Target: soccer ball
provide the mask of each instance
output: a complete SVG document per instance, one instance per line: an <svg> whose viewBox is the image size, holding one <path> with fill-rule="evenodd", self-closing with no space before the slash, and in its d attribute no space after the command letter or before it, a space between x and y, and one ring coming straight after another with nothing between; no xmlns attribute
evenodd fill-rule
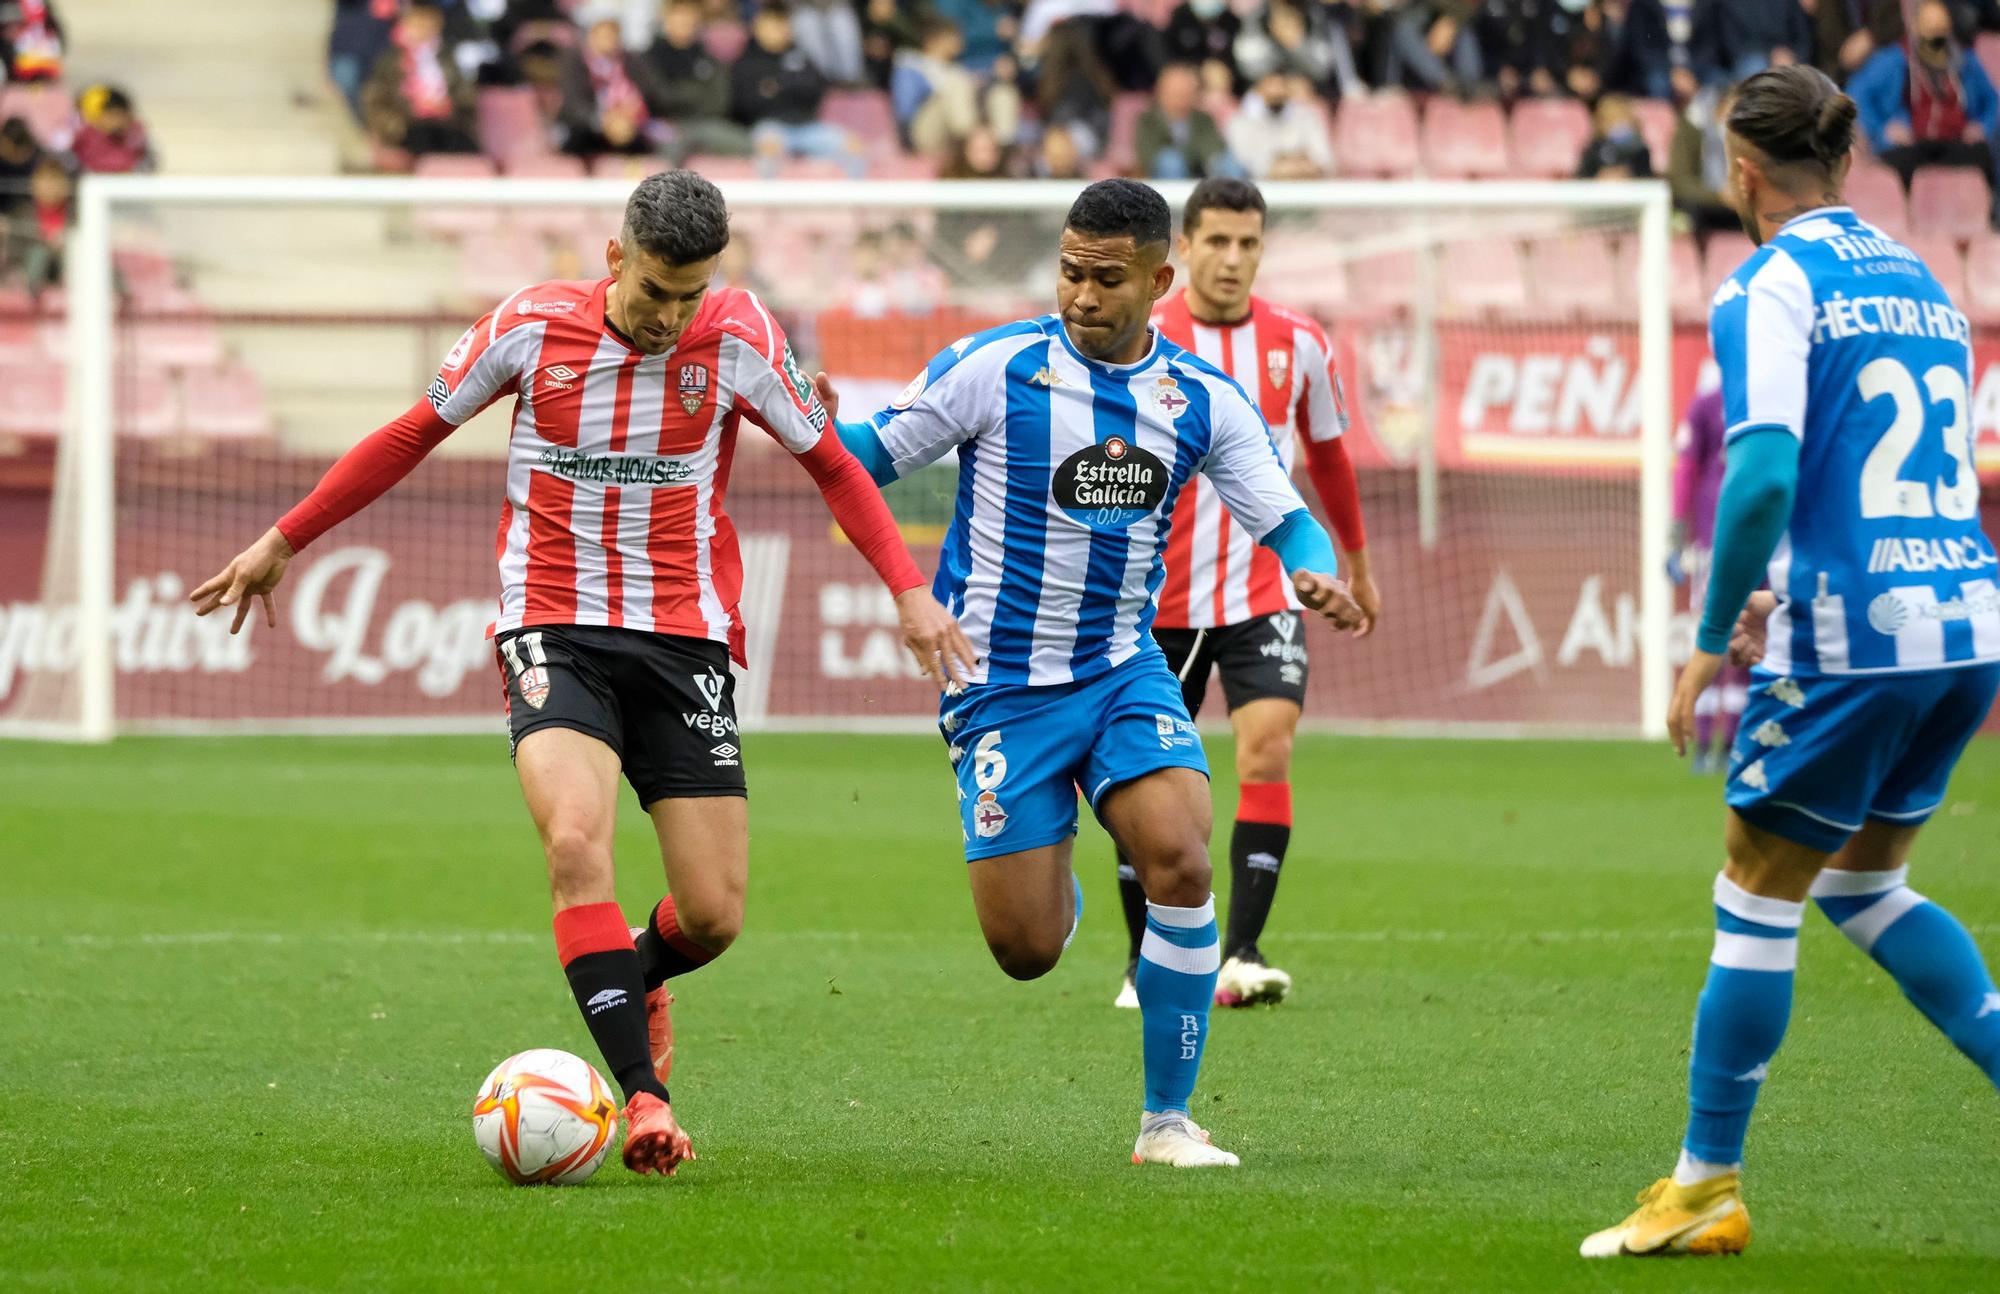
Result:
<svg viewBox="0 0 2000 1294"><path fill-rule="evenodd" d="M587 1061L559 1049L534 1049L512 1056L497 1066L482 1083L473 1110L473 1129L478 1147L495 1170L518 1185L582 1183L593 1175L605 1157L618 1125L618 1108L603 1077Z"/></svg>

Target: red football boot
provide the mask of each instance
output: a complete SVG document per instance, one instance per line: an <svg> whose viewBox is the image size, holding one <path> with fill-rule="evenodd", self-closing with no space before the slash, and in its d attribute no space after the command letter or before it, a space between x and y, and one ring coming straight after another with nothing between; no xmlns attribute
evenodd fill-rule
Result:
<svg viewBox="0 0 2000 1294"><path fill-rule="evenodd" d="M641 1092L632 1098L624 1112L628 1127L622 1153L625 1166L639 1174L656 1173L672 1176L681 1162L696 1159L689 1137L676 1121L670 1105L649 1093Z"/></svg>

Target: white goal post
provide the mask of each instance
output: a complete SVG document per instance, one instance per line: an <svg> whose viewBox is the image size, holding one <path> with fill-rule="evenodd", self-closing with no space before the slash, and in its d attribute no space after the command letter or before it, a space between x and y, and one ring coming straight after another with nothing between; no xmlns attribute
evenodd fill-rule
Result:
<svg viewBox="0 0 2000 1294"><path fill-rule="evenodd" d="M1661 733L1670 691L1676 591L1666 577L1673 427L1696 340L1673 319L1668 188L1660 182L1334 182L1265 184L1273 231L1259 294L1318 313L1367 380L1350 380L1350 399L1384 448L1357 454L1388 612L1377 644L1314 639L1312 719L1346 729L1508 735ZM295 458L307 484L335 451L298 430L312 415L311 383L289 398L307 325L370 341L394 362L356 363L356 382L388 368L413 399L442 351L409 312L334 321L306 285L473 255L473 241L576 213L608 235L631 180L92 176L82 181L67 258L66 393L41 554L0 549L17 580L0 599L0 735L103 741L123 731L498 730L487 676L470 682L469 648L443 591L417 597L400 630L408 648L354 649L340 678L323 645L271 644L298 677L244 714L218 704L199 686L207 640L153 659L160 607L249 539L283 508ZM936 312L867 314L838 262L872 228L944 241L948 222L991 219L1002 242L1040 236L1047 285L1019 314L1053 307L1052 241L1007 216L1059 220L1077 187L1050 181L722 181L735 220L776 247L792 245L786 224L839 226L812 261L757 257L744 272L778 276L768 304L818 323L818 365L855 384L849 417L882 403L890 372L845 373L835 352L877 353L876 337L926 339L949 319L1017 308L1009 293L946 258ZM769 727L927 726L915 689L879 658L870 605L842 562L821 515L782 531L760 513L755 486L730 504L747 546L746 616L787 617L785 636L751 661L771 673L745 719ZM120 277L130 233L178 275L170 311L212 312L229 368L268 393L269 428L218 459L190 424L141 443L126 422L145 311ZM381 225L382 255L323 250L306 234L271 279L301 289L301 301L204 302L204 277L231 282L243 222L332 229L343 211ZM467 223L497 234L423 232L441 212L487 213ZM492 599L494 573L467 562L452 588ZM167 368L173 399L193 423L195 372ZM430 542L414 534L371 543L389 561ZM301 557L283 594L298 601L309 563L340 531ZM381 402L372 421L348 420L351 442L404 406ZM370 669L408 692L336 692L369 683ZM778 564L773 586L758 590L760 552ZM351 580L392 578L357 556ZM1177 212L1189 185L1157 184ZM246 656L212 668L252 677ZM817 286L788 290L789 265ZM520 282L559 276L524 267Z"/></svg>

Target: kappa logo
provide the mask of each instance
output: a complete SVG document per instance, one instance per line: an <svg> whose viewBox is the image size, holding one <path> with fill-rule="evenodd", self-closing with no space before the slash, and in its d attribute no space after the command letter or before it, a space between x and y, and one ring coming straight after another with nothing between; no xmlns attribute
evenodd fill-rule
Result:
<svg viewBox="0 0 2000 1294"><path fill-rule="evenodd" d="M685 413L691 417L699 410L706 398L710 387L710 380L707 368L699 364L686 364L680 368L678 381L680 403Z"/></svg>
<svg viewBox="0 0 2000 1294"><path fill-rule="evenodd" d="M1050 367L1044 366L1035 373L1030 379L1031 384L1049 388L1059 387L1068 385L1066 381Z"/></svg>
<svg viewBox="0 0 2000 1294"><path fill-rule="evenodd" d="M1291 356L1290 351L1284 348L1273 348L1266 354L1266 373L1270 385L1276 390L1281 392L1289 385Z"/></svg>
<svg viewBox="0 0 2000 1294"><path fill-rule="evenodd" d="M975 339L973 335L966 335L951 343L949 349L962 358L966 350Z"/></svg>
<svg viewBox="0 0 2000 1294"><path fill-rule="evenodd" d="M1806 700L1805 692L1796 680L1789 678L1780 678L1771 683L1766 690L1768 695L1794 709L1802 708Z"/></svg>
<svg viewBox="0 0 2000 1294"><path fill-rule="evenodd" d="M1748 294L1742 284L1732 277L1724 283L1715 293L1711 301L1712 308L1718 308L1730 301Z"/></svg>
<svg viewBox="0 0 2000 1294"><path fill-rule="evenodd" d="M712 667L703 673L691 676L693 682L707 704L710 711L721 711L726 679Z"/></svg>
<svg viewBox="0 0 2000 1294"><path fill-rule="evenodd" d="M1764 791L1769 789L1768 779L1764 766L1763 760L1759 759L1744 767L1738 775L1740 781L1745 785L1755 790Z"/></svg>
<svg viewBox="0 0 2000 1294"><path fill-rule="evenodd" d="M586 1003L588 1014L592 1016L626 1003L629 997L623 988L612 987L598 991Z"/></svg>
<svg viewBox="0 0 2000 1294"><path fill-rule="evenodd" d="M1777 720L1768 720L1753 731L1750 735L1751 740L1762 746L1769 748L1788 746L1791 740Z"/></svg>
<svg viewBox="0 0 2000 1294"><path fill-rule="evenodd" d="M567 365L555 364L543 370L543 389L572 390L579 375Z"/></svg>
<svg viewBox="0 0 2000 1294"><path fill-rule="evenodd" d="M975 803L973 812L975 834L982 839L990 839L1000 834L1008 823L1008 816L993 791L985 791L980 793Z"/></svg>
<svg viewBox="0 0 2000 1294"><path fill-rule="evenodd" d="M724 742L711 748L710 752L713 757L714 766L738 766L741 761L737 758L741 750L731 742Z"/></svg>

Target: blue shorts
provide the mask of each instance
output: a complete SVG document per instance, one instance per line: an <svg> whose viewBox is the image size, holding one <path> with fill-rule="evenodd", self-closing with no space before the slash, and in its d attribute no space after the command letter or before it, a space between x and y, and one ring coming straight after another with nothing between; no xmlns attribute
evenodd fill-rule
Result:
<svg viewBox="0 0 2000 1294"><path fill-rule="evenodd" d="M1205 755L1176 681L1158 648L1149 642L1143 651L1108 671L1081 682L1046 685L978 685L941 701L940 729L948 743L957 781L967 861L1042 847L1068 839L1077 832L1079 788L1095 809L1104 792L1162 768L1186 767L1208 775Z"/></svg>
<svg viewBox="0 0 2000 1294"><path fill-rule="evenodd" d="M1925 822L1941 803L1951 773L1967 742L1981 726L2000 687L2000 665L1991 664L1920 673L1857 677L1776 678L1758 673L1733 747L1727 804L1751 825L1813 849L1834 853L1870 818L1911 826Z"/></svg>

